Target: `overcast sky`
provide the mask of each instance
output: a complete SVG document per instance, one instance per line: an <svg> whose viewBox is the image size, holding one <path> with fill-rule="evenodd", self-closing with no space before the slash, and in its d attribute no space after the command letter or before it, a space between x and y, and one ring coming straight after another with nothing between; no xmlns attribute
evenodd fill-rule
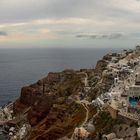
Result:
<svg viewBox="0 0 140 140"><path fill-rule="evenodd" d="M140 43L140 0L0 0L0 47L133 47Z"/></svg>

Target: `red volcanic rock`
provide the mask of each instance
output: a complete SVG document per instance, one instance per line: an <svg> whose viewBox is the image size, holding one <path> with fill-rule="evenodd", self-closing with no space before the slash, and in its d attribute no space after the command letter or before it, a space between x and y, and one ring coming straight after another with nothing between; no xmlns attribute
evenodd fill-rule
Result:
<svg viewBox="0 0 140 140"><path fill-rule="evenodd" d="M41 80L40 80L36 83L29 86L23 87L21 90L21 95L19 99L15 101L14 105L13 103L14 113L18 116L25 116L24 120L25 120L32 126L32 130L30 133L30 138L27 139L31 140L33 139L35 140L39 140L43 139L48 140L51 138L51 140L63 137L68 134L72 133L76 126L82 123L85 117L85 110L83 106L75 101L74 100L74 96L77 96L79 92L80 92L84 91L83 80L85 76L85 74L81 73L77 73L73 71L63 71L65 72L55 73L49 73L47 77Z"/></svg>
<svg viewBox="0 0 140 140"><path fill-rule="evenodd" d="M26 109L30 108L30 110L27 116L29 121L31 125L35 125L36 124L42 119L46 116L54 102L56 97L52 94L53 95L48 95L40 92L38 89L31 87L23 87L21 91L21 95L19 99L14 103L14 110L16 114L21 113L22 113L27 110Z"/></svg>
<svg viewBox="0 0 140 140"><path fill-rule="evenodd" d="M64 99L64 103L60 105L61 104L55 104L51 109L48 115L39 123L33 128L29 139L32 140L43 140L41 139L48 140L55 140L59 138L63 137L66 135L72 134L72 133L76 126L80 125L84 120L85 116L85 110L83 106L82 105L75 102L68 103L68 101Z"/></svg>
<svg viewBox="0 0 140 140"><path fill-rule="evenodd" d="M35 125L39 122L45 117L46 117L50 110L52 106L55 101L55 97L53 96L49 96L50 95L46 96L43 96L38 98L32 107L31 111L28 113L28 119L31 125Z"/></svg>

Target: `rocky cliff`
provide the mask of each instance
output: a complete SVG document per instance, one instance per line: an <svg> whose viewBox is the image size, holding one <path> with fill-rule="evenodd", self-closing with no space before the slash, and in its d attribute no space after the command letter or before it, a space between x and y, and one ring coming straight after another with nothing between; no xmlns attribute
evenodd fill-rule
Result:
<svg viewBox="0 0 140 140"><path fill-rule="evenodd" d="M34 84L22 88L20 97L14 102L13 107L14 112L15 116L20 116L24 116L24 120L30 124L32 128L29 135L25 137L30 140L53 140L61 138L67 136L71 138L75 128L82 125L85 120L86 116L86 110L84 105L80 101L84 99L92 100L94 96L101 94L101 91L97 90L106 89L106 81L104 78L103 82L99 83L102 78L102 71L107 67L107 63L104 59L99 61L98 61L97 65L95 69L82 69L79 71L70 70L66 70L62 72L56 73L49 73L47 77L38 81ZM88 120L96 113L96 109L90 105L86 105L90 111ZM19 117L19 122L23 120Z"/></svg>

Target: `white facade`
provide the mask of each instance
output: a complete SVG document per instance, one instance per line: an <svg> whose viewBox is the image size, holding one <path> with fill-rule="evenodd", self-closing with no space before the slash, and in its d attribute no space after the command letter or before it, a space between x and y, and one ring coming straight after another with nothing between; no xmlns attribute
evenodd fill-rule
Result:
<svg viewBox="0 0 140 140"><path fill-rule="evenodd" d="M140 128L138 128L137 131L138 138L140 138Z"/></svg>
<svg viewBox="0 0 140 140"><path fill-rule="evenodd" d="M134 97L132 96L136 97L139 97L140 95L140 85L134 85L130 87L128 93L128 95Z"/></svg>
<svg viewBox="0 0 140 140"><path fill-rule="evenodd" d="M133 97L131 96L135 97L139 97L140 95L140 83L139 85L140 81L140 74L138 74L140 73L136 74L136 78L135 82L136 84L129 87L128 96L130 96Z"/></svg>

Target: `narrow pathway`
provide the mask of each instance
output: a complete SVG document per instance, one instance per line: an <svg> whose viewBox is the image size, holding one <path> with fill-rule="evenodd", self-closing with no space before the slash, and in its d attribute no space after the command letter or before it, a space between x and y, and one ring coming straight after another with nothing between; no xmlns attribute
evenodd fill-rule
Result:
<svg viewBox="0 0 140 140"><path fill-rule="evenodd" d="M89 116L89 112L88 107L86 103L81 102L81 106L82 104L86 111L86 116L84 121L81 125L81 126L85 125L88 120Z"/></svg>

